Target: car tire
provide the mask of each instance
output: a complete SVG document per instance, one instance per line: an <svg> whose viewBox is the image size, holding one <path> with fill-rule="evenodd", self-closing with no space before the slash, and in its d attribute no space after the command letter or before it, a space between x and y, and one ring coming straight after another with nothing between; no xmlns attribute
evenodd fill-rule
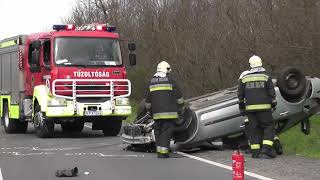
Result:
<svg viewBox="0 0 320 180"><path fill-rule="evenodd" d="M10 119L9 114L9 107L7 102L4 102L3 105L3 109L2 122L4 126L4 128L6 133L26 133L28 125L28 122L21 122L18 120L14 120Z"/></svg>
<svg viewBox="0 0 320 180"><path fill-rule="evenodd" d="M66 133L70 133L74 132L77 133L83 132L82 131L84 127L84 122L76 122L70 123L72 122L67 122L65 123L61 123L61 127L63 132Z"/></svg>
<svg viewBox="0 0 320 180"><path fill-rule="evenodd" d="M119 133L121 129L122 125L122 120L116 119L106 119L105 121L104 119L103 126L102 130L104 135L105 136L117 136Z"/></svg>
<svg viewBox="0 0 320 180"><path fill-rule="evenodd" d="M280 73L277 79L277 86L278 86L281 93L287 99L296 99L294 100L301 98L304 93L305 93L307 82L306 84L306 79L304 75L301 70L295 67L285 67Z"/></svg>
<svg viewBox="0 0 320 180"><path fill-rule="evenodd" d="M34 122L35 128L35 132L37 137L42 138L48 138L53 137L54 131L54 123L45 118L44 114L40 110L40 106L38 105L36 105L35 110L35 114L33 122Z"/></svg>

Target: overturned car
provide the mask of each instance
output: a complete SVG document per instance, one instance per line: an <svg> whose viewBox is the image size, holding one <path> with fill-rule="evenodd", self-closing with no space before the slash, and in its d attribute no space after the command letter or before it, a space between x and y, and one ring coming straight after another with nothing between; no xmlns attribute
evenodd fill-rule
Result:
<svg viewBox="0 0 320 180"><path fill-rule="evenodd" d="M244 134L244 122L245 116L241 116L238 106L237 87L232 88L193 98L187 100L188 107L180 120L176 122L176 130L173 136L173 143L172 147L175 149L185 149L199 146L205 142L211 142L217 139L222 139L226 141L231 137L240 136ZM310 134L310 128L309 117L317 113L320 109L320 79L314 77L304 76L302 72L298 69L293 67L287 67L281 71L277 78L273 80L275 86L276 98L278 103L276 108L273 112L273 117L276 124L276 133L278 134L300 123L302 132L306 134ZM141 113L133 125L124 126L124 130L121 137L123 141L135 147L151 147L154 143L155 139L153 133L153 121L150 115Z"/></svg>

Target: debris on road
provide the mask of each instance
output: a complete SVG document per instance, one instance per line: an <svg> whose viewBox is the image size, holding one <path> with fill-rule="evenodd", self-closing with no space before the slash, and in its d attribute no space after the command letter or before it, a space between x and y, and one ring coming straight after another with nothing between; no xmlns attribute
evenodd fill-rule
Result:
<svg viewBox="0 0 320 180"><path fill-rule="evenodd" d="M78 175L78 168L76 167L72 168L69 168L60 170L56 170L55 176L56 175L58 177L74 177Z"/></svg>

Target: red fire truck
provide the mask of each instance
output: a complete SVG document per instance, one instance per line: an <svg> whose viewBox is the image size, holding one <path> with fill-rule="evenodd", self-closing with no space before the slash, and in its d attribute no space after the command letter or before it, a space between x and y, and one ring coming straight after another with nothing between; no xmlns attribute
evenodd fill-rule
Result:
<svg viewBox="0 0 320 180"><path fill-rule="evenodd" d="M27 35L21 35L0 41L0 107L1 123L7 133L26 133L29 121L34 124L36 136L41 137L53 137L55 124L61 124L62 131L67 133L74 132L81 132L85 122L92 122L92 130L102 130L105 136L116 136L120 130L122 122L131 112L131 107L128 99L131 93L131 83L127 78L126 69L122 58L118 34L114 32L116 28L107 24L92 24L75 28L75 25L53 25L53 32L46 32ZM136 65L135 43L128 42L129 58L130 65Z"/></svg>

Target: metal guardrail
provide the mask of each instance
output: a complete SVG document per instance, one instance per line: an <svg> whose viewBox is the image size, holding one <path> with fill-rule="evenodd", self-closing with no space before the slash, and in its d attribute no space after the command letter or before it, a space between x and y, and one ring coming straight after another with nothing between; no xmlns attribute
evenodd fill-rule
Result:
<svg viewBox="0 0 320 180"><path fill-rule="evenodd" d="M68 99L76 100L77 97L110 97L110 100L123 97L127 97L131 95L131 82L126 79L55 79L52 83L52 94L57 97Z"/></svg>

